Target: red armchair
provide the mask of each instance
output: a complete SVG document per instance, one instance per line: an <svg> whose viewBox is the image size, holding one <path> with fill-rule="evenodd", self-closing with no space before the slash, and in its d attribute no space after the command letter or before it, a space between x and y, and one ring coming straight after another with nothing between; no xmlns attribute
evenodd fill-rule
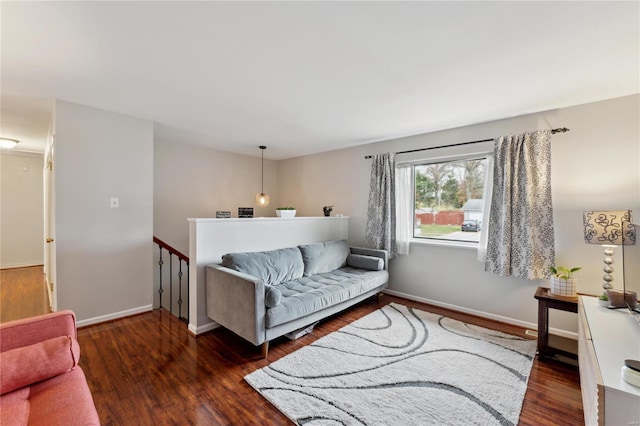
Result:
<svg viewBox="0 0 640 426"><path fill-rule="evenodd" d="M74 313L70 311L59 312L0 324L0 424L4 426L17 425L100 425L99 420L92 397L82 370L78 365L80 350L78 345Z"/></svg>

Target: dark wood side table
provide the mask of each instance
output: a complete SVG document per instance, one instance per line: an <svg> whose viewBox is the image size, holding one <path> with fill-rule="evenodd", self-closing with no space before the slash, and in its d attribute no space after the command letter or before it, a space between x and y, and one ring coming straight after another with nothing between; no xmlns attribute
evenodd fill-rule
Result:
<svg viewBox="0 0 640 426"><path fill-rule="evenodd" d="M539 286L534 296L538 301L538 329L537 350L539 357L544 357L558 355L562 355L569 358L577 359L577 355L573 353L549 346L548 320L549 314L549 308L578 313L578 296L573 297L554 295L550 293L548 288Z"/></svg>

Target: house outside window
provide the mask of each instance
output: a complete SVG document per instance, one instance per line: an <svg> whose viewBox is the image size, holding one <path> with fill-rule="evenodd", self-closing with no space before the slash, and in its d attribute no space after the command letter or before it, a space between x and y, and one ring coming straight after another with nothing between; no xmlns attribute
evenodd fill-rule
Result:
<svg viewBox="0 0 640 426"><path fill-rule="evenodd" d="M414 189L414 238L465 242L470 243L478 243L483 229L484 200L483 199L487 159L482 157L470 159L422 163L413 165Z"/></svg>

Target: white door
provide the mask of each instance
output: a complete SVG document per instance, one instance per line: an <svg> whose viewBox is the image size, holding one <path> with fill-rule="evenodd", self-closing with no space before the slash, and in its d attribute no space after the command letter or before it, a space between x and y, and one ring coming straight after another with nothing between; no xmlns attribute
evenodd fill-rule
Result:
<svg viewBox="0 0 640 426"><path fill-rule="evenodd" d="M51 133L45 150L43 179L44 177L44 229L45 233L44 252L45 253L44 266L45 278L49 296L49 302L52 311L57 311L57 288L55 282L55 253L55 204L54 175L53 171L55 154L54 149L54 142L55 136Z"/></svg>

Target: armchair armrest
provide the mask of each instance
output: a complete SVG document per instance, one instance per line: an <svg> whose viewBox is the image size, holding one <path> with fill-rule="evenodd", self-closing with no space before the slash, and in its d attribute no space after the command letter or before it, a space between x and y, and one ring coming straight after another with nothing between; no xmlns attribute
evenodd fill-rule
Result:
<svg viewBox="0 0 640 426"><path fill-rule="evenodd" d="M76 339L77 335L75 317L74 313L69 310L66 310L57 312L0 324L0 353L21 347L27 346L50 339L63 336L70 336Z"/></svg>
<svg viewBox="0 0 640 426"><path fill-rule="evenodd" d="M213 320L254 344L259 345L265 341L265 327L264 320L266 311L265 302L265 286L262 279L227 268L220 265L206 266L206 283L207 315Z"/></svg>
<svg viewBox="0 0 640 426"><path fill-rule="evenodd" d="M386 250L374 249L365 248L361 247L350 247L351 253L354 254L370 256L377 257L382 259L384 263L384 270L388 270L388 254Z"/></svg>

